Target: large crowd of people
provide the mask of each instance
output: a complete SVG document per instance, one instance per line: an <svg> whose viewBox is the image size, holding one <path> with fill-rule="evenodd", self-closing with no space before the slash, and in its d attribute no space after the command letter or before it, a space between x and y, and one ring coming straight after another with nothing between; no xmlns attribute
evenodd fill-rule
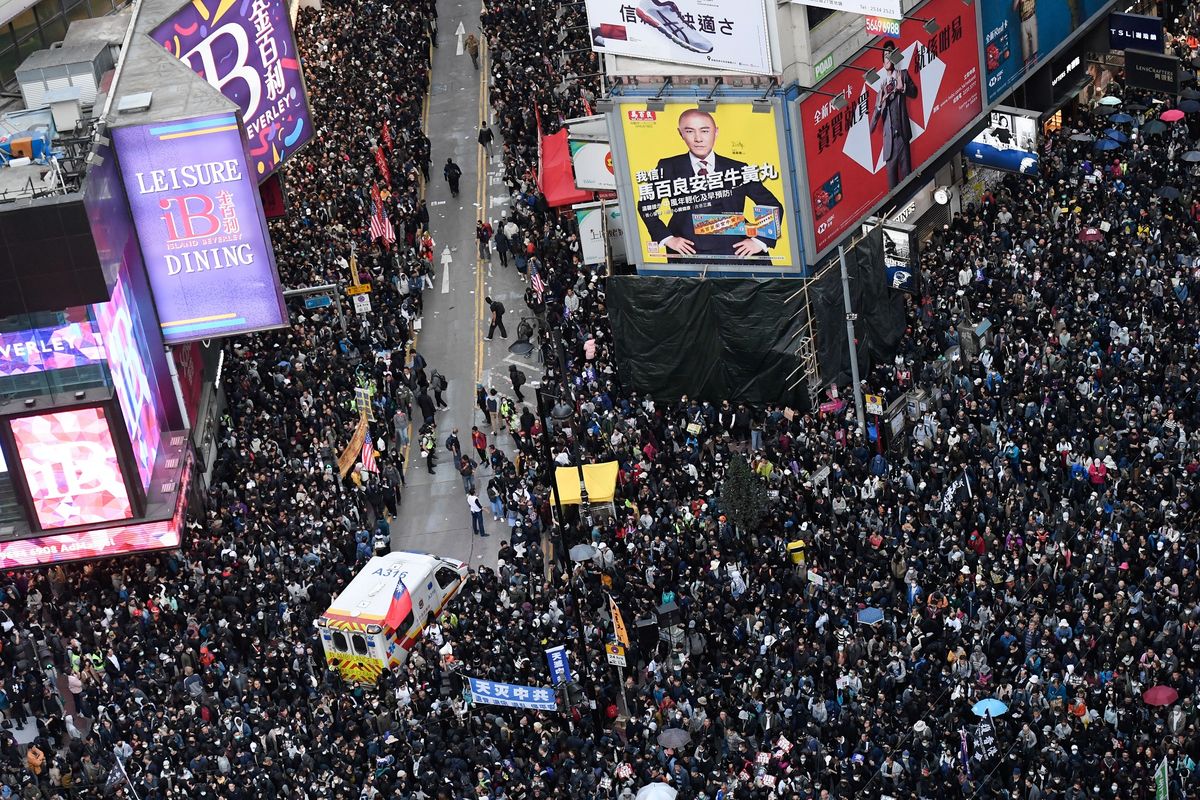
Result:
<svg viewBox="0 0 1200 800"><path fill-rule="evenodd" d="M1104 117L1075 108L1044 144L1040 177L1006 176L933 238L923 252L922 285L898 359L867 371L866 387L891 399L920 388L926 403L885 452L858 432L848 408L822 414L704 399L640 398L617 380L601 267L583 265L571 223L547 209L533 184L537 136L586 111L595 87L582 4L493 2L483 14L484 45L513 212L496 226L497 248L545 286L526 293L546 363L541 388L572 413L539 416L532 397L479 388L480 423L458 449L488 463L463 486L486 490L491 531L502 535L499 564L474 570L458 601L423 635L407 664L373 686L348 686L328 669L310 623L371 553L373 533L386 533L402 484L408 422L436 416L436 387L410 343L425 281L423 187L432 155L421 126L434 3L326 0L321 11L302 10L297 31L320 135L287 171L295 209L272 230L286 286L321 285L356 268L375 285L370 325L341 326L326 309L303 310L290 329L232 343L224 377L228 407L210 493L182 552L6 575L0 607L0 796L185 798L628 798L649 782L668 782L684 798L1149 798L1165 756L1174 797L1197 791L1200 618L1194 508L1200 501L1200 404L1195 385L1200 206L1186 153L1197 141L1187 119L1103 153L1085 138L1112 127ZM462 675L536 687L549 683L543 650L567 644L575 677L556 713L464 702ZM620 463L612 506L566 513L566 532L552 525L547 469L584 460ZM339 475L336 456L354 431L358 387L374 388L380 473ZM726 503L725 470L740 458L768 491L761 519L747 527ZM623 676L603 656L614 630L610 597L634 638ZM366 231L377 185L397 239L372 245ZM978 349L961 347L959 321L991 319L992 335ZM1139 120L1154 118L1171 103L1126 91L1123 104ZM639 626L662 606L674 603L679 626ZM1179 694L1165 707L1144 702L1144 691L1163 684ZM1000 701L989 731L972 709L985 699ZM17 726L36 717L35 742L17 745ZM594 544L591 560L570 562L568 547ZM658 742L667 729L687 732L673 747ZM541 563L543 538L555 543L553 563ZM372 150L384 147L385 176Z"/></svg>

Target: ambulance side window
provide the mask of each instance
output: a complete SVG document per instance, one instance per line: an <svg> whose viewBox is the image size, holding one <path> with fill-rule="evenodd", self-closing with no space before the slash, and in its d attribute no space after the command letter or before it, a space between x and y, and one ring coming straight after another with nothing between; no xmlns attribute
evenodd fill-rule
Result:
<svg viewBox="0 0 1200 800"><path fill-rule="evenodd" d="M367 655L367 646L364 637L360 634L352 634L351 638L354 648L354 652L359 655Z"/></svg>
<svg viewBox="0 0 1200 800"><path fill-rule="evenodd" d="M414 616L410 610L397 629L397 633L403 635L407 634L413 627L414 621Z"/></svg>
<svg viewBox="0 0 1200 800"><path fill-rule="evenodd" d="M439 586L442 590L446 590L455 584L459 579L458 573L455 569L448 567L441 567L436 574L436 578Z"/></svg>
<svg viewBox="0 0 1200 800"><path fill-rule="evenodd" d="M341 652L348 652L349 648L346 638L343 632L335 630L332 635L334 648Z"/></svg>

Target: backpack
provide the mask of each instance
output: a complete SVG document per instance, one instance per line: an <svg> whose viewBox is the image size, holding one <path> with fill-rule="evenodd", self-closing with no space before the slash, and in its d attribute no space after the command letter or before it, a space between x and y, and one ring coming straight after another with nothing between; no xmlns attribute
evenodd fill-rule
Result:
<svg viewBox="0 0 1200 800"><path fill-rule="evenodd" d="M448 386L448 379L442 374L435 370L432 376L432 382L435 388L441 391L445 391Z"/></svg>

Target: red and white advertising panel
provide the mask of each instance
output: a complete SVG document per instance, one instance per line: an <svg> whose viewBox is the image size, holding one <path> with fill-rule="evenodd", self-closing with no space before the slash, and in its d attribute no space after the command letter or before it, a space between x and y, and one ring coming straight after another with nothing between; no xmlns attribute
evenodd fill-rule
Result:
<svg viewBox="0 0 1200 800"><path fill-rule="evenodd" d="M833 109L833 98L812 94L800 103L805 166L813 216L812 221L816 258L854 227L913 172L919 169L955 136L961 134L982 109L982 102L975 6L956 0L932 0L915 13L920 19L903 20L898 38L875 39L876 49L866 51L850 63L857 67L838 70L821 87L822 91L846 96L845 109ZM924 20L933 19L939 27L935 33L926 33Z"/></svg>
<svg viewBox="0 0 1200 800"><path fill-rule="evenodd" d="M133 511L107 416L103 408L98 406L71 409L39 415L12 418L9 422L23 473L40 528L50 529L123 520L133 516Z"/></svg>

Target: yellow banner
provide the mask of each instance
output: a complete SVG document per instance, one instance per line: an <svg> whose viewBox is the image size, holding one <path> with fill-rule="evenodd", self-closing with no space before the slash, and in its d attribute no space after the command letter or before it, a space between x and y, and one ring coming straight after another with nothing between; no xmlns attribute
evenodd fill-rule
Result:
<svg viewBox="0 0 1200 800"><path fill-rule="evenodd" d="M349 443L338 459L339 474L343 479L347 475L359 458L368 433L368 420L365 411L360 411L359 421Z"/></svg>
<svg viewBox="0 0 1200 800"><path fill-rule="evenodd" d="M609 597L610 613L612 617L614 626L614 631L617 639L624 647L630 647L630 642L626 628L619 608L610 595Z"/></svg>

